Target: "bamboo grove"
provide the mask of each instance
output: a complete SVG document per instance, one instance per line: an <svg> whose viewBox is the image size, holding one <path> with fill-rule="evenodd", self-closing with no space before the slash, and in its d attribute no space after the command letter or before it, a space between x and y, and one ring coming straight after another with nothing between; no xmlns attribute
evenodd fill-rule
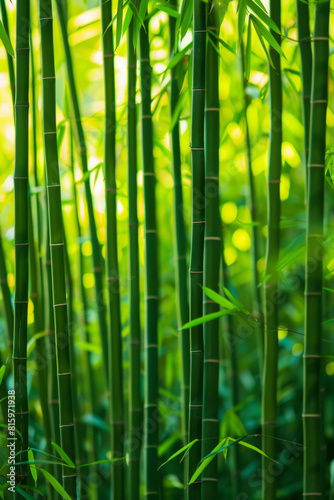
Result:
<svg viewBox="0 0 334 500"><path fill-rule="evenodd" d="M9 499L176 500L334 498L334 453L333 396L334 354L332 328L334 319L333 194L334 182L333 33L329 0L173 0L157 2L146 0L0 0L0 285L0 498Z"/></svg>

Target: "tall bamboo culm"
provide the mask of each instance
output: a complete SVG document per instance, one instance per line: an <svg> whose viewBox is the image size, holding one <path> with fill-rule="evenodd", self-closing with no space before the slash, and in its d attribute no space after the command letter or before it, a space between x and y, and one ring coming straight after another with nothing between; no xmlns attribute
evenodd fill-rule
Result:
<svg viewBox="0 0 334 500"><path fill-rule="evenodd" d="M190 297L189 301L190 313L190 320L202 316L203 304L203 292L201 286L203 282L203 258L205 219L204 192L205 173L204 140L205 77L206 25L206 3L201 0L194 0L193 5L193 63L191 117L191 151L192 173L192 225L189 279ZM190 385L188 442L197 439L201 439L202 429L203 387L203 325L190 328ZM201 445L199 441L190 449L188 467L188 479L190 479L201 459ZM201 498L201 483L200 479L187 488L188 497L197 500Z"/></svg>
<svg viewBox="0 0 334 500"><path fill-rule="evenodd" d="M50 239L51 266L56 343L59 404L60 431L61 447L75 464L75 452L71 370L69 346L69 329L67 313L63 223L61 205L61 196L56 127L55 73L54 62L53 33L53 24L51 0L40 0L39 7L41 38L42 66L43 98L43 129L46 170ZM63 467L62 479L64 488L72 499L76 499L76 472L74 468Z"/></svg>
<svg viewBox="0 0 334 500"><path fill-rule="evenodd" d="M27 451L28 447L28 403L27 380L27 320L28 298L28 255L29 251L28 234L28 168L29 156L28 149L29 87L29 25L30 21L29 10L29 0L18 0L16 10L16 86L15 109L15 160L14 183L14 199L15 221L14 229L15 259L14 325L13 350L13 363L14 385L16 401L16 428L21 432L22 440L17 442L23 452L18 455L18 462L27 461L28 457ZM26 464L16 467L17 481L23 485L27 483L28 475L28 468ZM15 492L15 498L19 498L19 494Z"/></svg>
<svg viewBox="0 0 334 500"><path fill-rule="evenodd" d="M129 355L130 359L129 372L129 463L128 467L129 477L129 499L140 500L140 463L141 437L138 432L141 428L142 418L141 373L141 341L140 308L139 263L138 225L137 204L137 123L136 90L137 75L136 60L136 50L134 49L133 30L134 21L132 19L128 29L127 38L128 60L128 103L127 107L128 127L127 137L128 161L128 193L129 215L129 274L130 278L129 283L129 325L130 329L129 340Z"/></svg>
<svg viewBox="0 0 334 500"><path fill-rule="evenodd" d="M186 444L188 439L189 386L190 358L189 352L190 348L189 335L189 329L182 330L182 325L188 322L189 316L188 291L187 278L186 243L186 237L184 221L182 183L180 141L180 126L178 120L171 131L171 139L173 163L174 195L175 252L176 285L177 293L178 323L180 334L181 370L182 370L181 379L182 424L182 431L184 444ZM178 67L174 66L171 71L170 104L172 119L179 97ZM174 16L169 16L170 58L172 59L175 54L175 40L176 20ZM171 4L177 7L177 1L173 0Z"/></svg>
<svg viewBox="0 0 334 500"><path fill-rule="evenodd" d="M8 67L10 87L11 92L12 96L13 105L14 105L15 99L15 74L13 57L7 52L6 52ZM7 11L6 7L5 0L0 0L0 3L1 15L4 28L8 36L10 36L9 31L9 27Z"/></svg>
<svg viewBox="0 0 334 500"><path fill-rule="evenodd" d="M102 261L101 248L97 237L97 233L89 175L84 182L91 241L92 245L93 269L95 281L95 291L102 350L103 361L106 377L108 383L108 333L106 319L106 309L103 295L102 266ZM83 175L87 174L88 169L87 151L84 130L82 124L79 103L74 75L74 71L71 53L68 38L66 15L67 0L56 0L56 3L64 47L69 86L74 115L74 129L78 146L78 151Z"/></svg>
<svg viewBox="0 0 334 500"><path fill-rule="evenodd" d="M297 29L301 61L302 95L303 118L304 126L304 137L305 159L305 201L307 197L307 186L308 170L307 166L308 162L309 148L310 118L311 79L312 77L312 54L310 32L309 5L301 0L297 0Z"/></svg>
<svg viewBox="0 0 334 500"><path fill-rule="evenodd" d="M313 61L311 95L310 137L310 147L308 169L307 224L306 241L305 330L305 340L303 362L304 383L303 400L304 464L304 478L303 495L309 498L317 498L322 496L321 451L322 438L321 427L320 373L321 361L322 301L323 249L324 184L326 141L326 115L328 95L329 19L329 13L330 1L316 3L313 42Z"/></svg>
<svg viewBox="0 0 334 500"><path fill-rule="evenodd" d="M114 67L114 57L112 19L112 1L101 1L104 79L105 103L104 151L105 194L106 206L106 259L108 294L109 328L108 344L109 348L109 373L111 432L111 446L112 458L120 458L124 456L123 445L123 439L125 426L124 417L122 355L122 347L118 258L117 241L116 174L115 140L116 128L115 82ZM112 476L111 480L112 498L116 499L124 497L124 461L112 463Z"/></svg>
<svg viewBox="0 0 334 500"><path fill-rule="evenodd" d="M218 38L219 28L218 6L208 3L209 12L207 20L208 26L206 60L205 125L205 226L204 251L204 285L218 293L218 284L220 268L221 244L221 227L219 211L219 147L220 143L219 126L219 46ZM203 329L204 351L203 380L202 447L202 457L207 456L218 443L219 435L218 409L219 405L218 387L219 373L219 319L204 324ZM217 497L218 470L217 465L217 457L215 457L205 469L202 474L202 500ZM219 305L204 294L203 311L205 315L219 311Z"/></svg>
<svg viewBox="0 0 334 500"><path fill-rule="evenodd" d="M159 491L158 454L158 374L158 302L159 298L157 240L155 185L156 181L154 168L153 149L153 136L151 106L151 74L149 36L149 25L147 19L139 32L140 48L141 113L142 135L142 159L144 183L144 220L145 242L145 368L144 415L144 466L145 498L156 500L160 498Z"/></svg>
<svg viewBox="0 0 334 500"><path fill-rule="evenodd" d="M267 181L267 212L268 230L265 269L265 275L270 276L264 285L264 314L265 326L263 383L262 402L262 434L269 437L262 437L262 449L270 458L275 458L275 443L277 404L278 347L278 334L277 330L278 324L278 285L277 266L279 257L280 239L280 182L282 159L281 155L282 133L282 91L280 61L280 56L277 51L271 50L271 55L274 68L269 64L270 121L271 121L269 144L269 159ZM262 488L263 500L272 500L276 498L276 477L270 473L271 468L269 459L262 456ZM270 0L270 16L280 30L281 4L280 0ZM281 42L281 35L271 31L279 45Z"/></svg>

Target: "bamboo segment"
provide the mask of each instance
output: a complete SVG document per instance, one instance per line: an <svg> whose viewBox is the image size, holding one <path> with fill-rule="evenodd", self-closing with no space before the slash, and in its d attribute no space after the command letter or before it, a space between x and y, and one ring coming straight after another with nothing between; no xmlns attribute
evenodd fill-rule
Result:
<svg viewBox="0 0 334 500"><path fill-rule="evenodd" d="M145 22L139 33L140 47L141 114L142 134L142 157L144 184L145 250L145 276L146 280L145 287L145 363L146 369L144 411L144 461L145 497L154 500L159 499L159 481L157 448L158 444L158 302L159 298L157 242L156 208L155 191L155 178L153 154L153 137L151 107L151 74L148 21Z"/></svg>
<svg viewBox="0 0 334 500"><path fill-rule="evenodd" d="M137 79L136 62L136 53L133 42L133 27L134 21L132 20L129 26L127 36L128 58L128 105L127 109L128 123L128 191L129 215L129 274L131 278L129 285L129 321L130 325L129 342L130 371L129 376L130 385L129 390L129 463L128 467L129 477L129 497L133 500L140 500L140 462L141 440L140 434L142 418L141 375L140 371L141 363L141 341L140 308L139 269L138 219L137 210L137 136L136 83Z"/></svg>
<svg viewBox="0 0 334 500"><path fill-rule="evenodd" d="M74 430L72 392L71 371L69 347L69 337L66 295L63 224L61 206L61 197L56 128L55 75L54 62L52 10L51 0L40 0L39 6L41 37L43 94L43 124L44 148L46 167L47 188L49 219L51 264L56 342L59 403L60 430L61 446L75 464ZM68 467L63 467L63 485L70 497L76 499L76 470Z"/></svg>
<svg viewBox="0 0 334 500"><path fill-rule="evenodd" d="M184 221L181 167L180 144L180 131L179 122L177 122L171 132L171 137L173 161L174 195L175 242L175 252L177 296L178 318L178 326L181 329L183 324L187 323L189 316L186 251L186 237ZM188 434L189 389L189 377L190 361L189 352L190 348L189 341L189 330L180 330L181 370L182 423L183 442L187 444ZM172 118L178 101L180 91L177 74L177 66L174 66L171 71L171 86L170 90L171 110L171 116ZM170 59L172 59L174 55L176 20L173 16L169 16ZM177 6L177 2L174 0L173 5Z"/></svg>
<svg viewBox="0 0 334 500"><path fill-rule="evenodd" d="M203 255L205 216L204 193L204 118L205 96L205 60L206 38L206 4L201 0L194 0L193 5L193 64L191 118L191 150L192 172L192 227L190 265L189 275L190 283L190 320L202 316L203 300L203 295L201 287L203 283ZM203 390L203 326L199 325L190 329L190 395L189 418L189 433L188 442L201 438L202 428ZM201 458L201 443L196 443L192 448L189 454L188 480L192 476ZM194 500L201 498L201 482L198 480L188 487L188 496Z"/></svg>
<svg viewBox="0 0 334 500"><path fill-rule="evenodd" d="M11 295L10 290L8 285L7 274L7 270L4 251L3 248L2 237L0 232L0 278L1 290L4 304L5 312L5 316L7 328L7 343L11 354L12 354L13 338L13 326L14 322L13 309L11 301Z"/></svg>
<svg viewBox="0 0 334 500"><path fill-rule="evenodd" d="M15 259L14 325L13 350L13 363L14 385L16 400L16 428L22 433L22 440L20 444L21 453L17 456L19 462L28 461L28 403L27 380L27 320L28 298L28 184L28 155L29 79L29 0L17 0L16 16L16 60L17 64L16 81L15 116L15 160L14 183L14 199L15 221L14 229ZM21 465L16 468L17 481L24 485L28 479L28 465ZM15 499L19 494L15 493Z"/></svg>
<svg viewBox="0 0 334 500"><path fill-rule="evenodd" d="M277 271L280 243L280 182L282 159L281 155L282 133L282 90L280 66L280 56L277 51L271 50L271 55L274 68L270 65L269 70L270 119L271 125L269 143L269 159L267 183L267 191L268 195L267 210L268 230L265 271L265 275L269 277L264 286L264 309L265 329L264 352L263 389L262 398L262 434L269 437L262 437L262 450L270 457L275 459L275 438L277 406L278 343L278 308L277 299L278 295ZM262 457L262 488L263 500L273 500L276 496L276 477L270 473L271 462L268 458ZM280 16L281 10L280 1L270 0L270 15L280 30ZM281 36L271 30L271 32L279 45L281 42Z"/></svg>
<svg viewBox="0 0 334 500"><path fill-rule="evenodd" d="M312 72L312 55L310 35L309 5L301 0L297 0L297 29L301 60L301 73L303 93L302 98L304 129L305 164L305 200L307 196L308 161L309 149L310 117L311 78Z"/></svg>
<svg viewBox="0 0 334 500"><path fill-rule="evenodd" d="M329 18L329 12L330 2L316 3L313 41L314 47L313 53L314 57L312 72L310 132L310 148L308 168L307 230L306 235L306 256L305 315L305 340L303 362L304 383L303 402L304 465L304 479L303 494L310 498L316 498L322 494L321 473L321 446L322 442L321 425L320 374L322 307L323 242L324 190L324 182L326 142L326 117L328 94Z"/></svg>
<svg viewBox="0 0 334 500"><path fill-rule="evenodd" d="M206 56L205 126L205 229L204 252L204 285L218 293L218 283L220 268L221 242L221 226L219 212L219 148L220 142L219 125L219 43L216 37L219 36L219 22L217 5L213 6L209 3L208 26L208 36ZM203 385L202 444L202 458L209 454L219 441L218 407L219 403L218 389L219 371L219 319L204 324L203 332L204 346ZM218 477L217 458L216 456L205 469L202 474L202 500L209 498L216 498L218 493L217 488ZM219 305L211 300L204 293L203 311L205 315L219 311Z"/></svg>
<svg viewBox="0 0 334 500"><path fill-rule="evenodd" d="M125 426L124 418L122 358L122 347L120 305L117 240L116 175L115 141L116 119L114 62L113 33L111 21L111 1L102 1L101 3L104 67L105 101L104 153L104 163L107 235L106 242L106 253L108 296L109 324L109 384L111 396L110 402L111 432L111 446L112 458L120 458L124 456L123 447L123 438ZM112 499L124 498L124 462L112 463Z"/></svg>
<svg viewBox="0 0 334 500"><path fill-rule="evenodd" d="M90 184L89 175L84 181L88 214L90 231L90 238L92 245L93 266L95 282L96 304L97 308L103 356L103 360L106 376L108 382L108 338L106 318L106 309L103 296L102 267L102 261L101 248L98 240ZM67 0L56 0L56 3L64 47L70 93L74 112L74 127L78 142L78 150L80 157L82 171L83 175L87 175L88 168L86 142L82 124L78 98L74 76L73 63L68 38L67 27L65 13L67 4Z"/></svg>

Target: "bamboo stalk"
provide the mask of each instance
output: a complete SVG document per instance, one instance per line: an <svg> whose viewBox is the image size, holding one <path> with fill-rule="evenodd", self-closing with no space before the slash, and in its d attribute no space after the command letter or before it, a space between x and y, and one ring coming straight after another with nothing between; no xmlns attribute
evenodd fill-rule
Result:
<svg viewBox="0 0 334 500"><path fill-rule="evenodd" d="M150 63L149 32L148 22L146 19L139 33L140 47L141 114L142 136L142 159L144 183L144 205L145 255L145 365L146 369L144 409L144 457L145 497L153 500L160 499L157 449L158 445L158 306L159 297L157 241L155 186L155 178L153 152L153 138L151 104L151 75L152 71Z"/></svg>
<svg viewBox="0 0 334 500"><path fill-rule="evenodd" d="M269 161L267 183L268 200L267 204L268 208L267 218L268 222L268 229L265 272L265 276L270 276L264 286L264 309L265 329L263 383L262 404L262 434L269 437L262 437L262 450L270 457L275 459L275 438L277 406L278 343L278 308L277 299L278 287L277 266L279 257L280 239L280 182L282 159L281 155L282 133L282 90L280 66L280 56L277 51L271 50L271 55L274 68L270 65L269 72L270 116L271 124L269 146ZM271 500L275 498L276 492L276 477L270 474L270 460L262 456L262 488L263 500ZM276 0L270 0L270 16L280 30L281 2ZM281 42L281 35L271 31L279 45Z"/></svg>
<svg viewBox="0 0 334 500"><path fill-rule="evenodd" d="M106 379L108 382L108 333L106 319L106 309L103 296L102 263L101 247L97 237L97 233L90 184L89 175L84 182L89 223L90 233L90 238L92 245L93 268L95 281L96 304L98 313L99 327L103 357L103 362L106 375ZM74 75L73 63L68 39L67 26L65 12L67 4L67 0L56 0L56 3L63 42L68 76L68 81L74 114L74 127L76 134L78 149L81 165L83 175L87 174L88 168L86 142L82 124L79 104Z"/></svg>
<svg viewBox="0 0 334 500"><path fill-rule="evenodd" d="M312 55L310 35L309 5L300 0L297 0L297 32L298 36L301 60L301 75L303 91L302 99L304 130L305 165L305 201L307 197L308 185L307 181L308 175L308 167L309 145L310 123L310 108L311 86L312 64Z"/></svg>
<svg viewBox="0 0 334 500"><path fill-rule="evenodd" d="M320 379L321 355L322 303L323 243L324 189L324 181L326 142L326 117L328 94L329 20L329 12L330 2L316 2L313 40L314 48L313 52L314 60L312 71L310 133L310 148L308 168L307 230L306 235L305 334L305 340L303 362L304 387L303 396L304 471L304 479L303 494L311 498L322 496L321 471L321 446L322 442L321 425Z"/></svg>
<svg viewBox="0 0 334 500"><path fill-rule="evenodd" d="M208 35L206 55L205 128L205 227L204 250L204 285L218 293L218 283L220 268L221 242L221 227L219 211L219 148L220 142L219 123L219 43L216 37L219 36L219 17L217 7L208 3L209 14L207 18L208 26ZM202 458L209 454L219 441L219 425L218 418L219 396L218 391L219 369L219 319L204 324L203 330L204 350L203 381L202 446ZM218 493L217 487L218 479L218 461L216 456L205 469L202 474L201 495L202 500L216 497ZM205 315L219 311L219 305L211 300L204 293L203 311Z"/></svg>
<svg viewBox="0 0 334 500"><path fill-rule="evenodd" d="M28 167L29 157L28 153L29 79L29 0L18 0L16 14L16 59L17 63L16 82L15 115L15 160L14 183L14 200L15 222L14 228L15 262L14 324L13 351L13 363L14 385L16 400L16 428L21 432L22 438L20 445L21 452L17 456L19 462L24 462L28 460L28 403L27 380L27 321L28 299L28 251L29 247L28 236ZM27 484L28 478L28 468L26 464L16 467L17 480L23 485ZM14 498L19 498L16 492Z"/></svg>
<svg viewBox="0 0 334 500"><path fill-rule="evenodd" d="M206 4L201 0L194 0L193 5L193 64L191 118L191 150L192 172L192 225L190 266L189 270L190 308L190 320L202 316L203 300L203 295L201 287L203 283L203 254L205 221L204 190L204 118L205 96L205 60L206 38ZM190 394L189 417L189 431L188 442L201 438L202 429L203 389L203 325L190 328ZM190 449L188 467L188 480L192 476L201 458L201 443L197 443ZM199 480L188 487L188 497L196 500L201 498L201 481Z"/></svg>
<svg viewBox="0 0 334 500"><path fill-rule="evenodd" d="M53 39L52 12L51 0L40 0L39 5L42 57L43 103L43 129L46 166L47 189L50 230L50 248L56 342L60 429L61 446L75 464L75 452L71 368L70 360L68 331L65 273L64 244L63 226L61 206L61 197L57 142L56 124L55 79ZM63 467L62 475L63 486L72 499L77 497L76 488L76 470L68 467Z"/></svg>
<svg viewBox="0 0 334 500"><path fill-rule="evenodd" d="M128 58L128 105L127 109L128 123L128 193L129 215L129 274L131 278L129 282L129 325L130 329L129 336L129 425L129 464L128 468L129 478L129 497L133 500L140 500L140 455L142 438L141 433L143 406L141 394L141 330L140 319L139 254L138 231L137 198L137 122L136 91L137 73L136 64L137 56L134 48L133 31L134 20L132 19L129 26L127 36Z"/></svg>
<svg viewBox="0 0 334 500"><path fill-rule="evenodd" d="M173 161L174 195L175 251L175 260L177 296L178 320L178 324L180 331L181 375L182 421L183 444L187 444L188 434L189 389L189 379L190 361L189 352L190 348L189 337L189 329L181 330L182 326L188 321L189 315L187 276L186 247L186 241L183 208L182 179L181 170L180 141L180 128L178 120L171 132L171 137ZM177 74L177 66L174 66L171 71L170 100L171 118L173 116L179 97L179 86ZM170 59L173 58L175 50L175 38L176 20L174 16L169 16ZM177 0L172 0L171 5L177 7Z"/></svg>
<svg viewBox="0 0 334 500"><path fill-rule="evenodd" d="M14 320L10 289L9 290L7 275L7 269L3 247L1 232L0 235L0 279L1 289L4 305L5 316L7 328L7 343L12 356L13 336L13 330Z"/></svg>
<svg viewBox="0 0 334 500"><path fill-rule="evenodd" d="M112 11L111 1L101 1L102 35L104 63L105 112L104 143L104 165L106 212L106 254L108 297L109 323L109 372L111 432L111 458L120 458L124 456L123 447L123 438L125 426L124 418L122 352L119 280L117 239L116 170L115 143L116 117L115 104L114 47L113 49ZM112 463L112 497L116 499L124 497L124 461Z"/></svg>

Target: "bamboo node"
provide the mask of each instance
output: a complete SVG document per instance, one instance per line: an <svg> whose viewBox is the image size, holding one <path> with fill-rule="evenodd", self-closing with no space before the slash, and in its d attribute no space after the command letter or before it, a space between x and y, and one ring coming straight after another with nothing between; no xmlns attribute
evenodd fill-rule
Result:
<svg viewBox="0 0 334 500"><path fill-rule="evenodd" d="M102 268L93 268L93 272L95 273L100 272L102 272Z"/></svg>
<svg viewBox="0 0 334 500"><path fill-rule="evenodd" d="M56 77L54 76L49 76L47 77L42 77L42 80L51 79L56 79Z"/></svg>
<svg viewBox="0 0 334 500"><path fill-rule="evenodd" d="M14 304L28 304L28 301L20 301L14 300Z"/></svg>
<svg viewBox="0 0 334 500"><path fill-rule="evenodd" d="M117 281L119 280L119 276L109 276L111 277L107 277L106 280L109 281Z"/></svg>
<svg viewBox="0 0 334 500"><path fill-rule="evenodd" d="M319 418L322 416L319 414L302 414L302 417L305 418Z"/></svg>
<svg viewBox="0 0 334 500"><path fill-rule="evenodd" d="M29 104L16 104L13 106L18 107L29 107Z"/></svg>
<svg viewBox="0 0 334 500"><path fill-rule="evenodd" d="M311 295L312 297L312 295L315 296L322 296L322 292L304 292L304 295L307 296Z"/></svg>
<svg viewBox="0 0 334 500"><path fill-rule="evenodd" d="M205 220L200 220L202 221L192 221L192 224L204 224L205 222Z"/></svg>
<svg viewBox="0 0 334 500"><path fill-rule="evenodd" d="M20 179L21 180L28 180L28 177L24 177L14 176L14 180Z"/></svg>
<svg viewBox="0 0 334 500"><path fill-rule="evenodd" d="M218 482L218 478L202 478L202 482L205 481Z"/></svg>
<svg viewBox="0 0 334 500"><path fill-rule="evenodd" d="M70 475L62 475L62 478L66 478L75 477L77 476L74 474Z"/></svg>
<svg viewBox="0 0 334 500"><path fill-rule="evenodd" d="M268 184L280 183L281 181L280 179L276 179L274 180L268 180L267 183Z"/></svg>
<svg viewBox="0 0 334 500"><path fill-rule="evenodd" d="M69 427L74 427L74 423L69 423L71 424L65 424L59 425L60 428Z"/></svg>
<svg viewBox="0 0 334 500"><path fill-rule="evenodd" d="M303 496L322 496L322 493L303 493Z"/></svg>
<svg viewBox="0 0 334 500"><path fill-rule="evenodd" d="M206 30L193 30L193 33L206 33Z"/></svg>
<svg viewBox="0 0 334 500"><path fill-rule="evenodd" d="M54 304L53 307L67 306L67 303L61 303L59 304Z"/></svg>
<svg viewBox="0 0 334 500"><path fill-rule="evenodd" d="M151 117L151 115L143 115L142 114L141 119L150 119Z"/></svg>
<svg viewBox="0 0 334 500"><path fill-rule="evenodd" d="M189 273L192 274L203 274L203 271L194 271L190 270Z"/></svg>
<svg viewBox="0 0 334 500"><path fill-rule="evenodd" d="M215 180L219 181L219 177L211 176L205 176L205 180Z"/></svg>
<svg viewBox="0 0 334 500"><path fill-rule="evenodd" d="M130 340L130 344L133 344L140 345L141 341L140 343L140 340Z"/></svg>
<svg viewBox="0 0 334 500"><path fill-rule="evenodd" d="M29 50L30 49L29 45L28 47L19 47L21 48L16 47L16 51L25 50Z"/></svg>
<svg viewBox="0 0 334 500"><path fill-rule="evenodd" d="M58 376L67 375L71 375L71 372L66 372L62 373L57 373Z"/></svg>
<svg viewBox="0 0 334 500"><path fill-rule="evenodd" d="M49 399L48 404L52 405L50 404L59 404L59 400L50 400Z"/></svg>
<svg viewBox="0 0 334 500"><path fill-rule="evenodd" d="M53 20L53 17L45 17L43 18L39 18L40 21L45 20Z"/></svg>
<svg viewBox="0 0 334 500"><path fill-rule="evenodd" d="M30 244L28 243L14 243L14 246L27 246Z"/></svg>
<svg viewBox="0 0 334 500"><path fill-rule="evenodd" d="M26 412L15 412L15 415L24 415L29 414L29 411L24 411Z"/></svg>
<svg viewBox="0 0 334 500"><path fill-rule="evenodd" d="M158 448L158 446L156 445L145 445L145 448Z"/></svg>
<svg viewBox="0 0 334 500"><path fill-rule="evenodd" d="M105 188L106 193L107 192L111 192L116 193L117 191L117 189L115 188Z"/></svg>
<svg viewBox="0 0 334 500"><path fill-rule="evenodd" d="M327 37L315 37L310 40L312 41L327 41L330 39Z"/></svg>
<svg viewBox="0 0 334 500"><path fill-rule="evenodd" d="M151 404L145 404L144 406L145 408L154 407L154 408L158 406L157 405L156 403L154 404L155 403Z"/></svg>
<svg viewBox="0 0 334 500"><path fill-rule="evenodd" d="M319 234L314 233L316 234L309 234L308 233L307 238L315 237L313 238L322 238L323 236L324 235L317 233Z"/></svg>
<svg viewBox="0 0 334 500"><path fill-rule="evenodd" d="M50 131L46 132L43 132L44 135L56 134L58 132L54 131Z"/></svg>
<svg viewBox="0 0 334 500"><path fill-rule="evenodd" d="M159 492L158 492L152 491L154 492L146 492L146 495L159 495Z"/></svg>
<svg viewBox="0 0 334 500"><path fill-rule="evenodd" d="M148 348L156 348L159 346L156 344L149 344L144 347Z"/></svg>
<svg viewBox="0 0 334 500"><path fill-rule="evenodd" d="M207 418L202 420L204 422L216 422L220 421L217 419L211 418Z"/></svg>
<svg viewBox="0 0 334 500"><path fill-rule="evenodd" d="M56 246L62 246L65 244L62 242L60 243L50 243L50 245L51 247Z"/></svg>
<svg viewBox="0 0 334 500"><path fill-rule="evenodd" d="M210 111L219 111L219 110L218 106L217 108L212 107L214 108L207 108L206 107L205 112Z"/></svg>
<svg viewBox="0 0 334 500"><path fill-rule="evenodd" d="M321 355L313 354L315 355L311 354L308 354L310 355L304 355L301 357L306 358L321 358Z"/></svg>
<svg viewBox="0 0 334 500"><path fill-rule="evenodd" d="M113 58L114 56L114 54L104 54L104 58Z"/></svg>
<svg viewBox="0 0 334 500"><path fill-rule="evenodd" d="M25 360L28 358L26 357L20 357L12 356L12 359Z"/></svg>
<svg viewBox="0 0 334 500"><path fill-rule="evenodd" d="M191 350L190 352L192 353L197 352L203 352L203 350Z"/></svg>
<svg viewBox="0 0 334 500"><path fill-rule="evenodd" d="M146 176L154 176L155 178L155 173L153 172L143 172L143 175Z"/></svg>
<svg viewBox="0 0 334 500"><path fill-rule="evenodd" d="M327 104L328 102L328 100L314 100L309 102L311 103L309 104Z"/></svg>
<svg viewBox="0 0 334 500"><path fill-rule="evenodd" d="M263 421L262 420L261 425L276 425L276 421Z"/></svg>
<svg viewBox="0 0 334 500"><path fill-rule="evenodd" d="M112 421L111 420L110 425L125 425L125 422L123 421Z"/></svg>
<svg viewBox="0 0 334 500"><path fill-rule="evenodd" d="M205 241L209 240L216 241L221 241L221 237L205 237L204 239Z"/></svg>
<svg viewBox="0 0 334 500"><path fill-rule="evenodd" d="M151 60L147 58L142 58L144 59L140 59L140 62L148 62Z"/></svg>
<svg viewBox="0 0 334 500"><path fill-rule="evenodd" d="M204 363L218 363L218 365L220 361L216 359L206 359L205 358Z"/></svg>
<svg viewBox="0 0 334 500"><path fill-rule="evenodd" d="M157 230L152 229L148 230L149 229L145 230L145 233L149 233L156 234L157 232Z"/></svg>
<svg viewBox="0 0 334 500"><path fill-rule="evenodd" d="M189 407L203 407L203 404L195 405L191 405L190 403Z"/></svg>
<svg viewBox="0 0 334 500"><path fill-rule="evenodd" d="M204 147L191 147L190 145L190 150L193 151L204 151Z"/></svg>
<svg viewBox="0 0 334 500"><path fill-rule="evenodd" d="M61 185L60 184L56 184L54 185L48 185L47 188L57 187L61 187Z"/></svg>
<svg viewBox="0 0 334 500"><path fill-rule="evenodd" d="M323 164L308 164L308 168L323 168L326 166Z"/></svg>
<svg viewBox="0 0 334 500"><path fill-rule="evenodd" d="M159 300L159 297L157 296L146 296L146 300Z"/></svg>
<svg viewBox="0 0 334 500"><path fill-rule="evenodd" d="M138 222L129 222L129 227L135 226L138 227Z"/></svg>

